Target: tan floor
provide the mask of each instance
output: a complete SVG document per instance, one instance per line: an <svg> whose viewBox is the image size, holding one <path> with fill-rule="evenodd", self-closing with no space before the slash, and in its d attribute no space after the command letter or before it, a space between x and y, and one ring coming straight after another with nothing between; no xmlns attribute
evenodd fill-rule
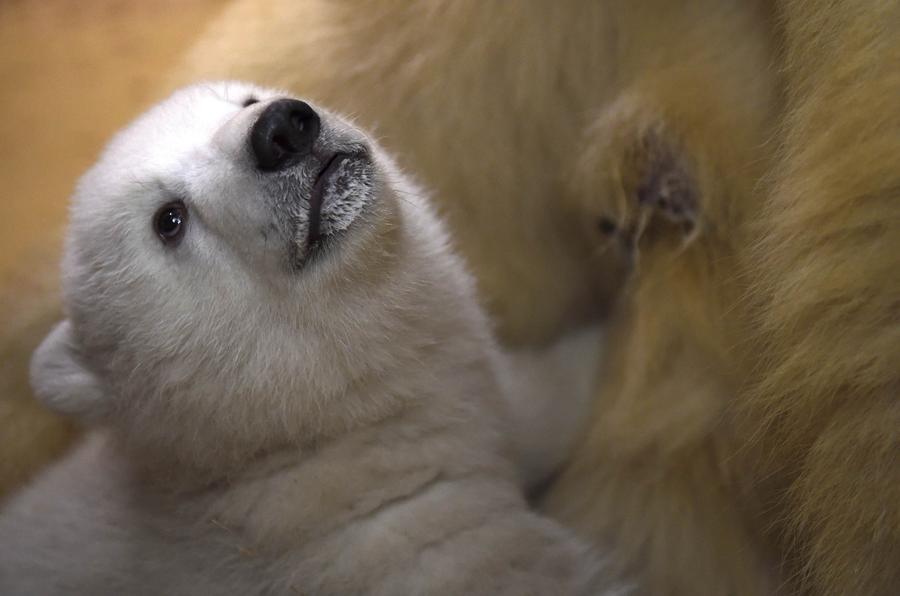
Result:
<svg viewBox="0 0 900 596"><path fill-rule="evenodd" d="M169 69L222 2L211 0L0 0L0 212L0 332L5 340L0 355L0 376L6 386L0 388L0 497L26 479L27 475L62 449L73 439L73 426L41 409L28 395L27 365L35 340L46 332L59 314L33 296L54 296L58 284L55 270L45 262L57 260L67 200L77 177L88 167L111 134L166 91L163 86Z"/></svg>

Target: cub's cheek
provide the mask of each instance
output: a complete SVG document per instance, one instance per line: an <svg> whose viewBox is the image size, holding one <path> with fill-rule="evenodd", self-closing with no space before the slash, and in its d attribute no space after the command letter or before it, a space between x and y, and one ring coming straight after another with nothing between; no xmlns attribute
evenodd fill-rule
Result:
<svg viewBox="0 0 900 596"><path fill-rule="evenodd" d="M370 206L346 233L340 253L344 260L343 269L354 282L375 283L392 275L408 252L417 250L413 240L407 234L406 226L410 223L404 221L395 205L389 200L385 201L379 199L377 203Z"/></svg>

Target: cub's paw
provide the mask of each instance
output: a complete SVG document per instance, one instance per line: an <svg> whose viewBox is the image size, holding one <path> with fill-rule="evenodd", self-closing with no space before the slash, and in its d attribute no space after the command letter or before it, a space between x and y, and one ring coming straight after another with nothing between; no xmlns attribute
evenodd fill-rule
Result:
<svg viewBox="0 0 900 596"><path fill-rule="evenodd" d="M679 251L695 239L701 226L701 197L695 164L690 153L656 113L630 97L625 97L613 105L596 120L589 130L572 179L574 196L578 197L582 214L588 221L589 232L603 249L612 247L627 264L634 266L640 253Z"/></svg>

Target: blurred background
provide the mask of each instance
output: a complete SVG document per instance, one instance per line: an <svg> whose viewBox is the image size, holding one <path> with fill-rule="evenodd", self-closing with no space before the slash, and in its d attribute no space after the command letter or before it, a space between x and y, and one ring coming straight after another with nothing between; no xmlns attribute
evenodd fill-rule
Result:
<svg viewBox="0 0 900 596"><path fill-rule="evenodd" d="M224 2L211 0L5 0L0 3L0 102L5 114L0 120L0 186L3 190L3 214L0 221L0 284L14 283L28 263L40 255L54 259L60 246L46 247L48 226L62 231L67 199L79 175L91 164L109 136L164 93L166 73L202 27Z"/></svg>

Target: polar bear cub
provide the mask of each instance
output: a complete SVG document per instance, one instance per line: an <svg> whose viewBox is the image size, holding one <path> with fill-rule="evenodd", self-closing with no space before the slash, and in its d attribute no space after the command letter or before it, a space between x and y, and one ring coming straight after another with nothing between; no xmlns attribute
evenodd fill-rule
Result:
<svg viewBox="0 0 900 596"><path fill-rule="evenodd" d="M33 384L42 401L93 426L86 443L9 503L0 519L0 591L4 594L555 594L610 593L618 591L597 553L554 523L527 510L520 479L536 480L559 460L574 426L564 402L546 407L548 430L534 424L536 394L537 377L517 385L516 360L497 350L471 280L420 189L402 175L373 139L329 111L280 93L237 83L217 83L186 88L154 108L117 136L79 184L73 199L63 269L67 318L44 340L32 362Z"/></svg>

